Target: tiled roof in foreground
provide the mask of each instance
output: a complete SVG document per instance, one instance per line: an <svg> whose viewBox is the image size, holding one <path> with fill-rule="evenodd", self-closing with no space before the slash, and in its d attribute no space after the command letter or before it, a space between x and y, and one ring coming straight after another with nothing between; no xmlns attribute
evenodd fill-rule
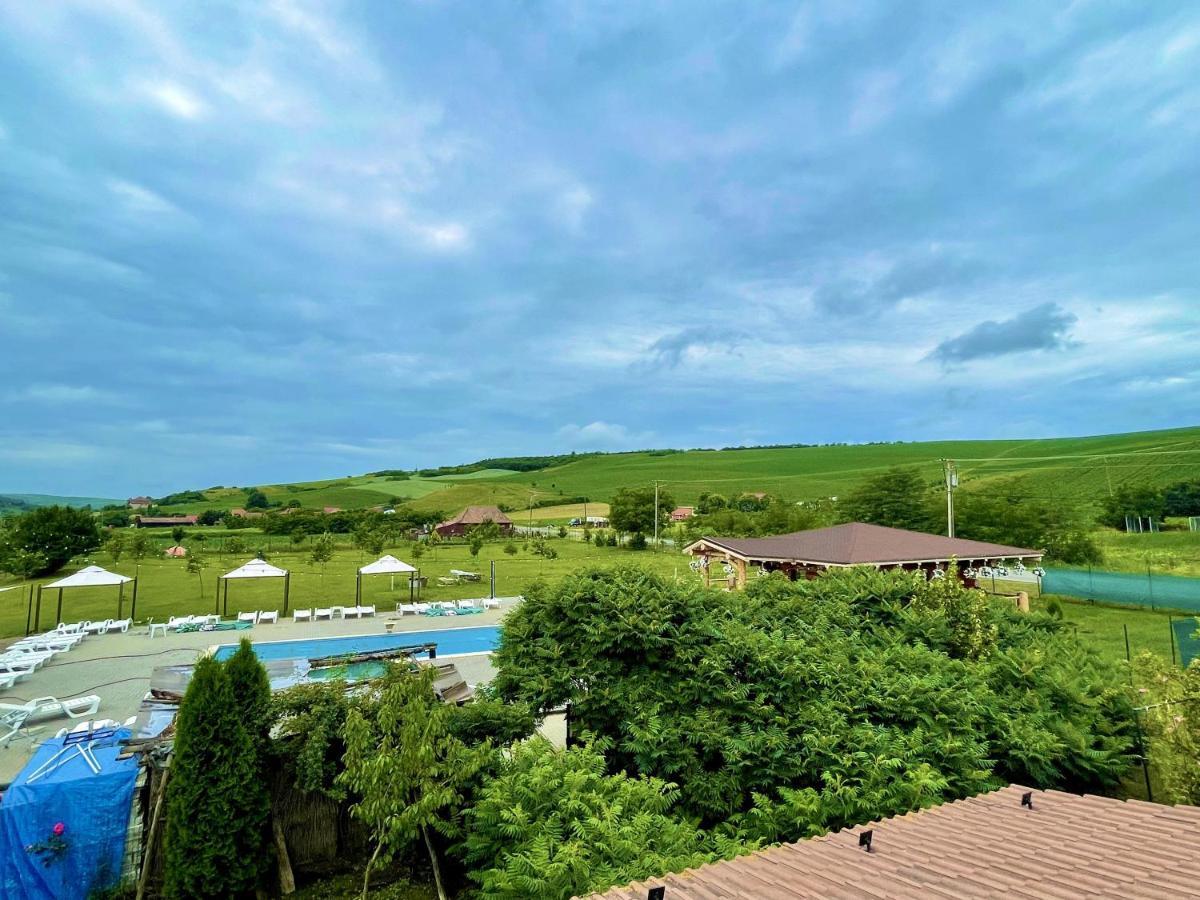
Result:
<svg viewBox="0 0 1200 900"><path fill-rule="evenodd" d="M1053 791L1032 791L1032 809L1021 805L1028 788L1012 785L997 791L709 865L592 895L592 900L646 900L650 887L665 886L664 900L718 900L722 898L990 898L1200 898L1200 807L1170 806ZM872 830L871 852L859 847L860 834Z"/></svg>

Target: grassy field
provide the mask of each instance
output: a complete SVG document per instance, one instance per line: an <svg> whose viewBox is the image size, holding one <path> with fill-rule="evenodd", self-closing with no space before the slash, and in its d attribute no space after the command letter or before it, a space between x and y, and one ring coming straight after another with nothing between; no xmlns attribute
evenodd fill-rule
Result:
<svg viewBox="0 0 1200 900"><path fill-rule="evenodd" d="M517 510L527 508L529 501L583 495L596 502L608 501L622 487L645 486L659 479L677 502L692 503L703 491L733 495L761 490L792 501L844 495L865 478L896 465L915 465L933 482L940 478L942 457L957 460L963 491L988 487L1010 496L1046 498L1089 511L1114 488L1127 483L1164 485L1187 478L1200 478L1200 428L1106 436L1036 440L926 442L735 450L654 451L582 456L558 466L530 472L487 469L461 475L390 480L385 476L355 476L312 482L260 486L272 501L298 500L305 507L367 508L405 497L417 508L453 513L470 504L502 504ZM206 490L205 500L171 507L171 511L188 512L244 505L246 487Z"/></svg>
<svg viewBox="0 0 1200 900"><path fill-rule="evenodd" d="M1104 553L1104 569L1145 573L1148 564L1154 574L1200 577L1200 532L1180 531L1163 532L1155 534L1129 534L1108 530L1096 532Z"/></svg>
<svg viewBox="0 0 1200 900"><path fill-rule="evenodd" d="M608 517L610 504L601 502L584 504L562 504L534 509L530 512L517 510L510 515L518 525L525 525L531 521L535 525L565 525L572 519L588 517Z"/></svg>
<svg viewBox="0 0 1200 900"><path fill-rule="evenodd" d="M598 548L574 540L552 540L559 557L550 561L521 548L515 557L503 553L503 543L488 543L477 557L472 557L465 545L436 545L412 562L430 582L421 597L427 600L450 600L488 595L490 562L496 563L496 593L500 596L518 595L537 578L555 579L586 565L635 561L669 576L695 578L682 554L637 552L613 548ZM187 573L184 561L155 557L136 563L124 558L115 564L102 551L90 556L90 562L129 576L138 575L137 619L164 620L168 615L211 612L214 608L217 575L243 564L250 554L231 555L215 552L220 541L210 540L203 552L209 564L201 578ZM242 532L242 536L250 548L263 547L271 563L291 571L290 606L345 605L354 602L356 569L372 559L358 550L340 549L322 574L320 567L310 564L307 550L293 548L287 540ZM83 588L64 591L63 617L67 620L116 618L117 588ZM282 609L283 584L278 579L230 582L228 614L255 609ZM0 587L16 587L0 593L0 636L25 633L30 582L0 581ZM394 592L387 576L364 578L362 601L388 611L409 594L398 582ZM481 573L483 581L444 587L437 585L437 577L448 575L452 568ZM42 629L55 625L56 592L43 592ZM387 551L407 559L409 546ZM125 590L125 615L129 611L130 589Z"/></svg>

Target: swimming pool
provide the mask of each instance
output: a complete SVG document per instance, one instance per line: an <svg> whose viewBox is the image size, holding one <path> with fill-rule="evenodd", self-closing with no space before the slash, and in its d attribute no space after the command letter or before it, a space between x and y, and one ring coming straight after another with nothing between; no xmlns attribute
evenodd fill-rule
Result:
<svg viewBox="0 0 1200 900"><path fill-rule="evenodd" d="M499 643L500 625L474 626L422 631L409 631L322 638L252 642L253 649L260 660L309 659L374 652L427 643L436 643L438 657L492 651ZM218 646L214 655L219 660L225 660L237 650L237 644L227 644Z"/></svg>

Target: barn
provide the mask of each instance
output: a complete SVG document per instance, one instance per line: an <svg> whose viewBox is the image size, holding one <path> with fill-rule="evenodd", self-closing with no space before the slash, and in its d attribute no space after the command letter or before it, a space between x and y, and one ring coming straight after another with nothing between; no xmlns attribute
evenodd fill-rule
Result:
<svg viewBox="0 0 1200 900"><path fill-rule="evenodd" d="M717 561L731 566L737 587L745 586L748 568L755 565L765 572L781 571L790 578L811 578L831 568L870 566L880 569L922 570L928 573L946 568L952 560L957 562L962 573L1011 561L1014 566L1039 566L1043 551L930 534L863 523L848 523L843 525L760 538L703 537L683 549L695 558L708 579L710 562Z"/></svg>

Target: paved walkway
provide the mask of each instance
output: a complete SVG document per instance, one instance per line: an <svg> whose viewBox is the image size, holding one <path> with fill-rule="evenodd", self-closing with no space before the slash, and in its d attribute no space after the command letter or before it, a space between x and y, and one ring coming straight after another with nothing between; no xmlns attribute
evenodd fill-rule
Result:
<svg viewBox="0 0 1200 900"><path fill-rule="evenodd" d="M372 618L296 623L289 619L241 631L174 633L149 637L147 625L134 626L129 632L88 637L71 651L58 655L41 668L0 695L0 703L22 703L37 697L53 696L60 699L93 694L100 696L102 703L96 717L122 721L136 713L149 686L151 672L156 666L191 663L214 645L234 642L244 636L261 641L382 633L390 623L395 632L418 631L497 624L519 599L505 599L503 608L469 616L433 617L382 613ZM10 783L32 754L35 744L74 720L59 718L41 720L4 748L0 748L0 783ZM489 656L464 656L453 658L467 683L486 683L494 675Z"/></svg>

